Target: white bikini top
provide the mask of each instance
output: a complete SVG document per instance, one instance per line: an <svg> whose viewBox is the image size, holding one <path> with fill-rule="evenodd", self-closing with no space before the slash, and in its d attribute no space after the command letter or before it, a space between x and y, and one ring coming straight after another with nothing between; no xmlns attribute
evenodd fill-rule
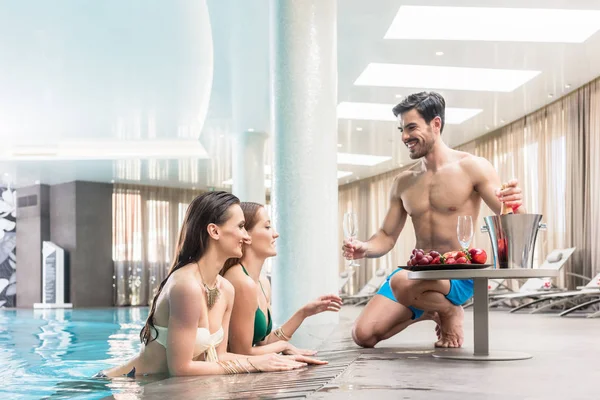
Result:
<svg viewBox="0 0 600 400"><path fill-rule="evenodd" d="M211 362L217 362L218 358L216 348L223 340L224 334L223 329L221 326L215 333L211 334L207 328L197 328L194 350L194 359L205 352L205 360ZM167 334L168 328L159 326L155 326L158 333L156 340L161 345L166 348Z"/></svg>

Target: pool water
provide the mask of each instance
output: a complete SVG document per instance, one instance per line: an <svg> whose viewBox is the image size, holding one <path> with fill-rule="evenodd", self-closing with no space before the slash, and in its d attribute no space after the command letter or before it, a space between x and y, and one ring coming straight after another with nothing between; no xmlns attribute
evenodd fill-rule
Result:
<svg viewBox="0 0 600 400"><path fill-rule="evenodd" d="M0 310L0 399L98 399L119 393L129 398L136 398L143 393L143 385L149 381L124 378L111 380L91 379L94 374L103 369L123 362L138 353L140 346L139 333L148 314L148 308L115 308L109 309L41 310Z"/></svg>

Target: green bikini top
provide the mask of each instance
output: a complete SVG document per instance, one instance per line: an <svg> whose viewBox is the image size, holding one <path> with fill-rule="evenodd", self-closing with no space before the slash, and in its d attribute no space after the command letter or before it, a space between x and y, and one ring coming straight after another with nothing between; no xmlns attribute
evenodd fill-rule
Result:
<svg viewBox="0 0 600 400"><path fill-rule="evenodd" d="M272 321L270 311L267 307L267 316L265 316L264 312L258 307L255 313L254 326L254 334L252 342L253 346L264 340L271 332L272 328ZM261 283L259 279L259 283L262 291L266 298L268 299ZM244 266L240 264L245 274L249 277L249 275Z"/></svg>

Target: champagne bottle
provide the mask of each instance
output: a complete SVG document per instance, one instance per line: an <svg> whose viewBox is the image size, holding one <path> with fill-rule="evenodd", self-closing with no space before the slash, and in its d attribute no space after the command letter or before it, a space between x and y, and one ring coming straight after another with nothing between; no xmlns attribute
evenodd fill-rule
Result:
<svg viewBox="0 0 600 400"><path fill-rule="evenodd" d="M501 203L501 215L515 214L512 208L507 206L503 200ZM506 187L506 185L502 183L501 190L504 190Z"/></svg>

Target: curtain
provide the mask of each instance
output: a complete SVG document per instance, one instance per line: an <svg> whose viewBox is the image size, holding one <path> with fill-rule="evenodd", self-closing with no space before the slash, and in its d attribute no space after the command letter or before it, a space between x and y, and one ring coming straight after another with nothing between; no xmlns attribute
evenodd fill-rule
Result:
<svg viewBox="0 0 600 400"><path fill-rule="evenodd" d="M388 208L390 199L390 191L394 178L402 171L410 167L409 166L392 171L367 179L341 186L338 193L339 205L338 209L339 215L339 221L343 221L343 213L351 211L357 214L359 226L358 235L358 240L365 241L380 228ZM378 258L359 260L360 267L357 267L348 284L348 294L353 294L360 290L373 276L376 270L382 269L389 273L403 262L414 246L415 238L412 223L409 218L393 250L384 256ZM345 271L348 263L344 258L340 256L339 263L339 273ZM344 238L342 223L339 223L339 237L340 249Z"/></svg>
<svg viewBox="0 0 600 400"><path fill-rule="evenodd" d="M589 223L590 239L589 244L590 254L584 265L583 272L592 277L600 272L600 249L598 245L600 242L600 227L598 223L600 220L600 119L600 80L596 80L589 85L589 115L588 113L589 127L588 133L589 139L589 149L586 156L590 164L590 187L589 194L590 214Z"/></svg>
<svg viewBox="0 0 600 400"><path fill-rule="evenodd" d="M517 178L524 193L524 204L528 212L543 214L543 220L548 226L548 230L539 232L534 257L534 265L541 264L549 252L557 248L576 247L576 251L558 279L558 285L572 288L586 283L565 273L570 272L592 277L600 272L600 250L597 245L600 239L600 155L600 79L588 84L551 104L504 127L455 148L487 159L493 164L502 181ZM379 229L389 205L389 194L394 177L407 167L339 187L339 206L340 218L345 210L352 209L357 212L360 223L365 227L359 235L359 239L366 240ZM363 261L350 286L351 293L362 287L379 267L389 271L403 263L414 246L415 238L411 222L409 217L394 249L384 257ZM475 221L473 246L485 249L491 257L491 246L488 234L480 231L484 216L491 215L492 211L482 202L479 220ZM340 272L345 269L344 259L340 259Z"/></svg>
<svg viewBox="0 0 600 400"><path fill-rule="evenodd" d="M189 203L200 193L197 191L182 189L115 184L113 191L113 257L115 269L114 278L114 304L120 306L130 305L134 306L147 305L151 302L160 283L165 278L173 257L180 227Z"/></svg>

